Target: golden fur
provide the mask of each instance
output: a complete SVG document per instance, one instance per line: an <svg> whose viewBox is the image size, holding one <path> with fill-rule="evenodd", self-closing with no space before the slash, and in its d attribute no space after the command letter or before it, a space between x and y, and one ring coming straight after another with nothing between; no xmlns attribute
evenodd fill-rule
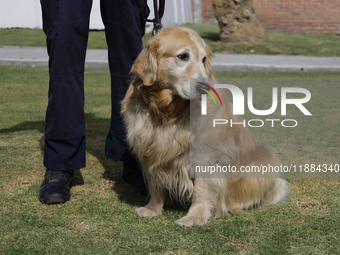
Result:
<svg viewBox="0 0 340 255"><path fill-rule="evenodd" d="M222 115L226 119L231 119L242 122L242 118L233 116L231 104L223 90L219 90L219 94L225 107L218 108L208 99L208 113L206 118L192 118L191 132L201 134L190 138L190 115L200 114L200 100L196 99L191 102L198 105L190 113L190 100L192 96L190 89L190 78L214 78L210 66L213 55L210 49L198 35L191 29L179 27L165 29L146 43L144 48L132 67L133 78L122 104L122 112L127 129L127 139L132 151L140 160L150 193L150 200L147 205L136 210L139 217L152 217L162 214L165 199L169 196L183 202L191 201L191 205L186 216L176 221L177 225L184 226L203 225L213 216L218 217L230 212L235 212L261 205L265 206L278 204L284 200L288 191L288 183L279 178L246 178L238 174L225 178L190 178L190 159L206 165L213 165L217 162L221 162L225 165L246 166L265 164L278 165L278 160L269 150L256 144L247 127L240 125L232 127L225 125L212 129L211 124L216 114ZM190 158L190 146L195 155Z"/></svg>

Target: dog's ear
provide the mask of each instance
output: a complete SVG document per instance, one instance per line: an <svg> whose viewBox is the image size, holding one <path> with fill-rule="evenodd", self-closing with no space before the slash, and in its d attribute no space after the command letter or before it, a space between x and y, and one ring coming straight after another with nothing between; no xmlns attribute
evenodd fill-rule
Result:
<svg viewBox="0 0 340 255"><path fill-rule="evenodd" d="M211 63L212 59L214 56L214 54L211 49L208 45L204 43L206 52L207 54L206 59L204 63L206 73L209 78L214 78L213 73L211 69Z"/></svg>
<svg viewBox="0 0 340 255"><path fill-rule="evenodd" d="M142 79L144 85L149 86L153 85L156 80L157 76L157 59L158 41L154 40L149 40L145 45L142 51L137 58L131 69L131 73L133 73Z"/></svg>

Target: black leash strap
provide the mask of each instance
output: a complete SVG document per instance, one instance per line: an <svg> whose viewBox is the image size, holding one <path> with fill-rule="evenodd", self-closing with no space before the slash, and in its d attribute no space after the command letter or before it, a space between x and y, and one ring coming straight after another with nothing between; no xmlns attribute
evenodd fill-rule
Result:
<svg viewBox="0 0 340 255"><path fill-rule="evenodd" d="M153 36L159 32L162 28L163 26L161 22L161 20L164 14L165 0L159 0L159 9L158 6L158 0L153 0L154 6L154 14L155 18L153 19L148 19L144 17L144 8L145 10L147 0L143 0L140 9L140 18L146 22L153 22L154 27L152 33Z"/></svg>

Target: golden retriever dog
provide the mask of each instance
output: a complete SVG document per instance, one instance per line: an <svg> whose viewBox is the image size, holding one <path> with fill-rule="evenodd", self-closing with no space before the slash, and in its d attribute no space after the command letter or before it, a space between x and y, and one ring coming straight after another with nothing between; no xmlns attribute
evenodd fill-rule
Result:
<svg viewBox="0 0 340 255"><path fill-rule="evenodd" d="M278 160L269 150L256 144L248 128L241 125L220 125L216 128L212 128L212 122L218 112L226 119L232 119L236 121L243 121L241 117L232 115L232 105L223 89L218 92L223 102L223 107L215 106L212 100L207 100L208 111L205 118L196 118L192 119L193 115L200 115L201 107L200 93L191 91L190 78L213 78L213 74L210 68L213 53L196 32L188 28L178 27L165 29L148 41L132 67L131 72L134 76L122 104L122 113L127 129L127 140L132 151L138 158L142 166L144 176L147 181L150 197L150 201L147 205L136 210L137 215L141 217L153 217L162 214L165 198L171 198L184 203L188 201L191 205L186 216L176 221L177 225L184 226L204 225L211 217L219 217L230 212L236 213L249 208L279 204L284 200L288 192L288 183L282 179L264 175L265 178L248 178L242 173L231 174L225 178L200 178L190 174L192 170L189 161L196 160L199 165L231 165L238 169L242 166L279 165Z"/></svg>

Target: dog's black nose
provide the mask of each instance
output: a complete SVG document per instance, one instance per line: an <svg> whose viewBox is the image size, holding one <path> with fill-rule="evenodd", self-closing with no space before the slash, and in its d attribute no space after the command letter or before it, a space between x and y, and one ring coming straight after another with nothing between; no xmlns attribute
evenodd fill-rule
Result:
<svg viewBox="0 0 340 255"><path fill-rule="evenodd" d="M210 90L209 85L208 87L205 83L201 82L197 82L196 87L197 92L201 94L207 94L207 90L208 91Z"/></svg>

